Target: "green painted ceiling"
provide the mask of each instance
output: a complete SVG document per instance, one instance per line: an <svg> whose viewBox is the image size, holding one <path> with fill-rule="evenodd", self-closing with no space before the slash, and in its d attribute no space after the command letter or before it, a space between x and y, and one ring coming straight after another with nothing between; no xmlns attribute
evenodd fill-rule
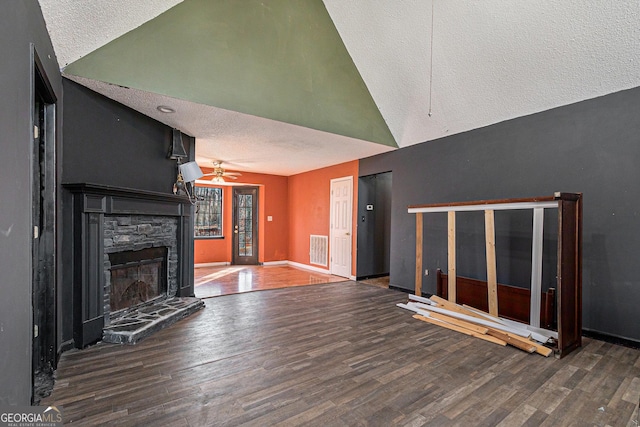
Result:
<svg viewBox="0 0 640 427"><path fill-rule="evenodd" d="M165 13L107 44L66 67L65 73L165 95L172 97L395 147L396 143L342 41L321 0L186 0Z"/></svg>

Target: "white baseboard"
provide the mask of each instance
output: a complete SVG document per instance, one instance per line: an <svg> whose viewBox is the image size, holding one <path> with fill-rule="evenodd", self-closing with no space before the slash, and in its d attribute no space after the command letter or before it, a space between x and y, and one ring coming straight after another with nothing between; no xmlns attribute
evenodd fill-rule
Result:
<svg viewBox="0 0 640 427"><path fill-rule="evenodd" d="M327 274L331 274L330 270L312 266L306 264L298 263L299 262L288 261L288 264L292 266L304 269L313 271L318 273Z"/></svg>
<svg viewBox="0 0 640 427"><path fill-rule="evenodd" d="M312 266L305 264L300 263L291 261L286 261L289 265L304 269L310 270L318 273L327 274L331 274L331 270L313 266ZM356 281L356 276L349 275L348 280Z"/></svg>
<svg viewBox="0 0 640 427"><path fill-rule="evenodd" d="M228 262L211 262L209 263L204 263L194 264L194 268L202 268L211 267L226 266L231 264Z"/></svg>
<svg viewBox="0 0 640 427"><path fill-rule="evenodd" d="M286 260L283 260L279 261L274 261L264 262L261 264L265 266L284 265L288 265L289 263L290 262Z"/></svg>

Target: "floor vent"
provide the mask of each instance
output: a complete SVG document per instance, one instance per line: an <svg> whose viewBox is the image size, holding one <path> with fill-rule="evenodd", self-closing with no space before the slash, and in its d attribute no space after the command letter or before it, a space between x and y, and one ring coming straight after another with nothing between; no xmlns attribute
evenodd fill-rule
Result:
<svg viewBox="0 0 640 427"><path fill-rule="evenodd" d="M324 266L328 266L328 236L310 235L310 263Z"/></svg>

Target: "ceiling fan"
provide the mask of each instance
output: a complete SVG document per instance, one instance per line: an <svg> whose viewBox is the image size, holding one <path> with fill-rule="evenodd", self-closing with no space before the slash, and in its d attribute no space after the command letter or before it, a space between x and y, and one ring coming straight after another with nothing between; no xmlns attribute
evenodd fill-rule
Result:
<svg viewBox="0 0 640 427"><path fill-rule="evenodd" d="M221 182L225 182L224 178L233 179L237 179L237 177L243 175L238 172L226 172L222 165L222 161L212 161L214 168L212 173L204 174L203 177L207 177L212 176L211 181L220 183Z"/></svg>

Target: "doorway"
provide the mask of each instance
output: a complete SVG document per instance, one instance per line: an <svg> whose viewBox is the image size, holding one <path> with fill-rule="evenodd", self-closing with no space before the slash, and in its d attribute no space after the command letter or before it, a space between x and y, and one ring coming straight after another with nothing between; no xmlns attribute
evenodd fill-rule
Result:
<svg viewBox="0 0 640 427"><path fill-rule="evenodd" d="M359 177L358 186L358 198L357 273L357 280L388 276L390 272L390 245L391 223L392 177L392 171Z"/></svg>
<svg viewBox="0 0 640 427"><path fill-rule="evenodd" d="M352 252L352 235L353 183L353 177L345 177L331 180L331 206L330 221L331 225L330 232L330 274L350 278L351 276Z"/></svg>
<svg viewBox="0 0 640 427"><path fill-rule="evenodd" d="M33 64L32 133L32 234L32 301L33 313L32 370L32 403L36 404L53 386L53 373L56 363L56 327L57 323L55 243L56 239L56 191L55 144L56 97L36 52L32 46Z"/></svg>
<svg viewBox="0 0 640 427"><path fill-rule="evenodd" d="M233 187L233 215L232 264L249 265L258 265L258 260L258 187Z"/></svg>

